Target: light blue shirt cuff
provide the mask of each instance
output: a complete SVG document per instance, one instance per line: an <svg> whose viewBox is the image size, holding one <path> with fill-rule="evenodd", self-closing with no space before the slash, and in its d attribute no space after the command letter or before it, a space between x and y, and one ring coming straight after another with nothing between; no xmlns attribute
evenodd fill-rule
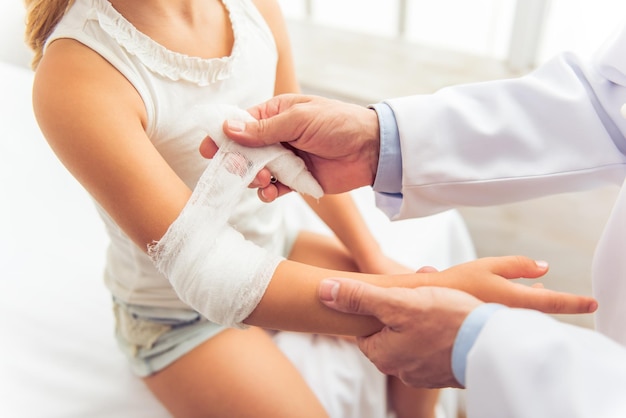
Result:
<svg viewBox="0 0 626 418"><path fill-rule="evenodd" d="M398 128L394 113L390 106L385 103L380 103L369 106L376 111L378 117L380 130L380 146L379 159L376 177L373 186L374 191L381 193L401 196L402 186L402 165L401 148Z"/></svg>
<svg viewBox="0 0 626 418"><path fill-rule="evenodd" d="M466 317L459 330L456 337L452 352L452 371L457 381L465 388L467 359L469 353L484 326L492 315L497 311L501 309L506 309L507 307L503 305L492 303L487 303L481 305L475 309Z"/></svg>

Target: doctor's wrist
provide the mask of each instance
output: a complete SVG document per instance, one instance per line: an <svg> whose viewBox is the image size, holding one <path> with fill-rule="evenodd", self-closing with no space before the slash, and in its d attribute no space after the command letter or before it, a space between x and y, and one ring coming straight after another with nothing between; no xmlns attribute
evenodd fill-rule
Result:
<svg viewBox="0 0 626 418"><path fill-rule="evenodd" d="M362 146L359 158L365 165L368 178L367 185L372 186L375 181L379 165L380 145L380 129L378 116L375 110L370 107L366 118L362 119L363 124L362 137Z"/></svg>

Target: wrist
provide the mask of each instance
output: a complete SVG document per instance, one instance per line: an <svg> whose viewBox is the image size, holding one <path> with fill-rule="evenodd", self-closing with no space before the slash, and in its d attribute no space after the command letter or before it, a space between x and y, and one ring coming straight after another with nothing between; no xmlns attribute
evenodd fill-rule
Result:
<svg viewBox="0 0 626 418"><path fill-rule="evenodd" d="M364 136L362 140L361 158L365 163L367 176L367 185L372 186L376 178L379 163L380 149L380 127L377 113L374 109L368 108L367 111L367 117L363 119L364 127Z"/></svg>

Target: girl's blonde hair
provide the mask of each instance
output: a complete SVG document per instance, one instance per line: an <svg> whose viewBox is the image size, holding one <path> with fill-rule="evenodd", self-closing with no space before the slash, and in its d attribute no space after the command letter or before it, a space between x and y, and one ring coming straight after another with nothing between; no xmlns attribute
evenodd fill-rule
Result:
<svg viewBox="0 0 626 418"><path fill-rule="evenodd" d="M26 19L25 39L27 44L34 52L34 56L31 64L33 69L37 67L42 57L44 44L56 25L70 7L74 0L24 0L27 12Z"/></svg>

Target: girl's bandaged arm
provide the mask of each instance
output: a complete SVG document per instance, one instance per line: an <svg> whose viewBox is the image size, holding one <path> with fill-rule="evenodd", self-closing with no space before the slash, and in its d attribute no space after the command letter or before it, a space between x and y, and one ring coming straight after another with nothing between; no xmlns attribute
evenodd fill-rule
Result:
<svg viewBox="0 0 626 418"><path fill-rule="evenodd" d="M211 106L204 109L207 120L205 124L209 136L216 138L220 148L200 178L187 204L159 242L150 245L149 253L157 268L166 276L181 299L215 323L242 328L242 322L257 306L282 258L272 254L248 241L229 224L228 220L253 178L263 166L270 167L281 180L295 189L319 197L323 194L321 188L310 174L302 161L291 152L280 145L254 149L244 147L225 138L221 126L226 118L245 119L246 112L230 106Z"/></svg>

